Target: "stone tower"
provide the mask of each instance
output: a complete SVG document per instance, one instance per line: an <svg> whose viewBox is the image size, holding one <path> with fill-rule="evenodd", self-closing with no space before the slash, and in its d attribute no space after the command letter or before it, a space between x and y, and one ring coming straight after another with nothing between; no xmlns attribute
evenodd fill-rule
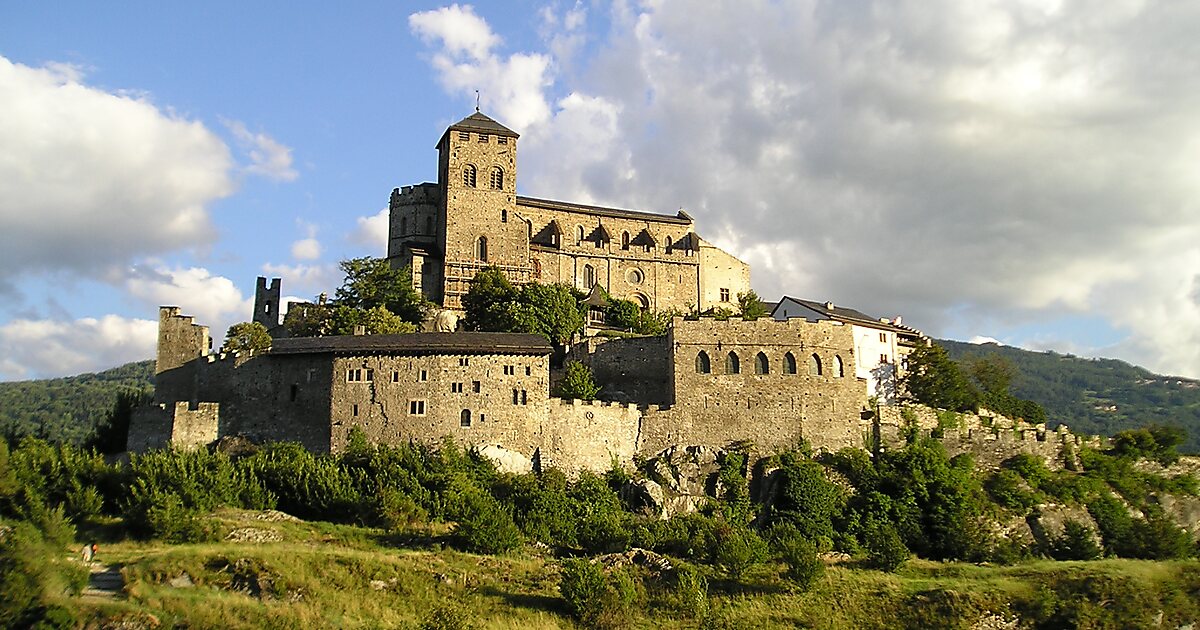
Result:
<svg viewBox="0 0 1200 630"><path fill-rule="evenodd" d="M266 278L261 276L257 278L253 316L253 321L263 324L269 332L281 324L280 318L281 300L281 278L273 278L268 286Z"/></svg>
<svg viewBox="0 0 1200 630"><path fill-rule="evenodd" d="M497 266L516 283L528 282L529 252L529 227L517 214L516 180L517 172L517 134L483 114L477 112L448 128L437 145L439 156L438 185L441 198L439 224L454 229L441 230L437 241L444 258L444 287L443 304L448 308L459 308L469 282L480 269L489 266Z"/></svg>

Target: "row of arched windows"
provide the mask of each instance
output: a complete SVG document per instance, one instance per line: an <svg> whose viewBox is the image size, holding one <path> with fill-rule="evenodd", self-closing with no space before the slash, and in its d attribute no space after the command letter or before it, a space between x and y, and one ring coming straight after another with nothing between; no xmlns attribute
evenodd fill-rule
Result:
<svg viewBox="0 0 1200 630"><path fill-rule="evenodd" d="M490 189L495 190L502 190L504 186L504 171L498 166L494 166L490 169L488 184ZM477 188L477 170L474 165L468 164L463 167L463 185L470 188Z"/></svg>
<svg viewBox="0 0 1200 630"><path fill-rule="evenodd" d="M753 364L754 374L768 374L772 372L771 362L765 353L759 352L754 357ZM724 365L724 374L741 374L741 361L736 352L731 351L725 356ZM702 350L696 355L695 368L697 373L706 374L712 373L712 362L707 352ZM812 376L820 376L825 375L825 367L821 358L816 352L808 357L808 373ZM783 374L797 374L797 361L795 356L792 352L788 352L783 356L781 368ZM845 376L843 359L838 355L834 355L829 371L831 376L840 378Z"/></svg>

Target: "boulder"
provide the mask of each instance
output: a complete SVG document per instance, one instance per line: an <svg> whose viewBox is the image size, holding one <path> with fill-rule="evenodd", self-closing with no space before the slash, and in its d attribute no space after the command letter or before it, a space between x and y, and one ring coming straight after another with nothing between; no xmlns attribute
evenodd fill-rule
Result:
<svg viewBox="0 0 1200 630"><path fill-rule="evenodd" d="M533 472L533 463L531 459L518 452L510 450L496 444L474 446L476 453L492 461L499 472L516 474L518 475Z"/></svg>
<svg viewBox="0 0 1200 630"><path fill-rule="evenodd" d="M639 497L648 512L665 520L677 515L695 512L711 498L716 497L719 491L717 480L720 467L717 460L724 454L723 450L701 445L674 445L660 452L644 464L643 471L648 479L632 483L629 492Z"/></svg>
<svg viewBox="0 0 1200 630"><path fill-rule="evenodd" d="M1038 545L1043 549L1048 549L1052 541L1062 536L1066 522L1073 520L1083 525L1093 532L1097 545L1100 541L1095 522L1085 507L1077 506L1069 506L1057 504L1043 504L1038 506L1026 519L1031 534Z"/></svg>

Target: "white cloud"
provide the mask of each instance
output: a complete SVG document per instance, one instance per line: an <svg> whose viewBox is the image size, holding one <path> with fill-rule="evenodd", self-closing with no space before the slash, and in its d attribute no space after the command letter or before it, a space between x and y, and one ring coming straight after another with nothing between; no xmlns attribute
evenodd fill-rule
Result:
<svg viewBox="0 0 1200 630"><path fill-rule="evenodd" d="M147 305L160 306L179 306L184 313L196 317L198 323L213 326L215 330L224 330L220 325L231 319L241 321L249 318L253 304L253 297L245 297L232 281L222 276L213 275L206 269L197 267L183 268L169 268L161 265L143 264L128 269L122 284L127 292Z"/></svg>
<svg viewBox="0 0 1200 630"><path fill-rule="evenodd" d="M53 377L107 369L124 363L154 358L157 338L157 321L141 319L127 319L112 314L98 319L88 318L70 321L16 319L0 326L0 380L18 380Z"/></svg>
<svg viewBox="0 0 1200 630"><path fill-rule="evenodd" d="M445 8L409 15L410 30L425 42L440 46L431 60L444 87L452 93L473 98L478 89L482 108L493 112L515 130L519 130L550 117L550 108L542 90L550 84L550 56L543 54L516 53L505 57L492 50L502 42L471 6L455 4Z"/></svg>
<svg viewBox="0 0 1200 630"><path fill-rule="evenodd" d="M992 337L976 335L969 340L969 343L977 345L988 344L1005 345L999 340Z"/></svg>
<svg viewBox="0 0 1200 630"><path fill-rule="evenodd" d="M316 238L317 229L315 225L300 221L299 223L306 234L305 238L294 241L291 247L291 253L292 257L298 260L314 260L320 257L322 250L320 243Z"/></svg>
<svg viewBox="0 0 1200 630"><path fill-rule="evenodd" d="M330 293L340 281L338 266L334 264L300 264L292 265L267 263L262 266L263 273L270 277L279 277L286 290L299 293L314 295L320 292Z"/></svg>
<svg viewBox="0 0 1200 630"><path fill-rule="evenodd" d="M277 181L295 181L298 177L298 173L293 167L292 149L280 143L264 133L251 133L241 121L222 120L223 124L232 132L238 143L247 154L250 164L246 168L246 172Z"/></svg>
<svg viewBox="0 0 1200 630"><path fill-rule="evenodd" d="M474 24L470 46L454 39L444 26L409 18L413 30L435 49L431 61L447 91L460 95L499 77L519 88L494 98L496 118L522 132L522 186L537 183L536 193L671 213L681 206L697 217L700 232L726 244L755 264L754 280L767 300L778 292L832 300L871 312L896 314L932 334L963 318L983 329L1088 315L1131 335L1117 350L1153 369L1200 376L1200 301L1194 279L1200 255L1199 112L1200 4L1144 1L1100 8L1078 3L937 0L919 3L694 3L669 1L612 4L607 37L570 77L555 73L555 46L503 56L487 25ZM582 151L540 138L581 139ZM510 65L519 58L528 63L522 72ZM542 20L562 24L558 16L544 13Z"/></svg>
<svg viewBox="0 0 1200 630"><path fill-rule="evenodd" d="M0 283L28 272L60 270L91 275L141 256L207 245L216 237L206 207L234 191L228 147L202 124L161 110L143 97L107 92L81 83L83 73L79 67L56 64L34 69L0 57L0 233L5 237L0 252Z"/></svg>
<svg viewBox="0 0 1200 630"><path fill-rule="evenodd" d="M376 256L386 255L389 235L389 208L384 208L375 214L356 218L356 228L350 233L349 238L352 242L370 248Z"/></svg>

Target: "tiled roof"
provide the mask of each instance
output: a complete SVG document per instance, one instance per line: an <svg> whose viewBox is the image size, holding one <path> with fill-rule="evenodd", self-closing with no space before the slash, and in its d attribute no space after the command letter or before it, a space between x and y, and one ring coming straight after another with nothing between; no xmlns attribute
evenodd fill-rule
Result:
<svg viewBox="0 0 1200 630"><path fill-rule="evenodd" d="M356 335L275 339L271 349L271 354L405 354L502 354L545 355L553 351L548 341L540 335L515 333L467 332L450 333L422 333L379 335Z"/></svg>
<svg viewBox="0 0 1200 630"><path fill-rule="evenodd" d="M463 131L471 131L517 138L520 135L485 115L477 111L476 112L449 127L448 130Z"/></svg>
<svg viewBox="0 0 1200 630"><path fill-rule="evenodd" d="M919 331L908 326L900 325L874 318L857 310L832 304L783 296L771 311L772 315L784 302L789 300L799 304L813 311L818 314L838 321L881 329L893 330L905 334L923 335Z"/></svg>

